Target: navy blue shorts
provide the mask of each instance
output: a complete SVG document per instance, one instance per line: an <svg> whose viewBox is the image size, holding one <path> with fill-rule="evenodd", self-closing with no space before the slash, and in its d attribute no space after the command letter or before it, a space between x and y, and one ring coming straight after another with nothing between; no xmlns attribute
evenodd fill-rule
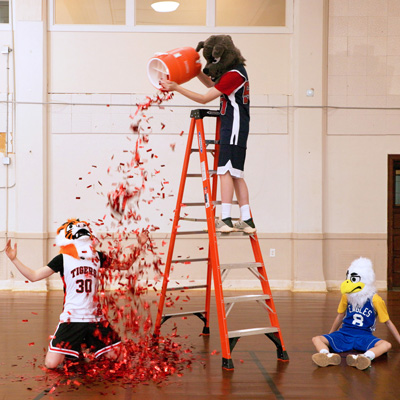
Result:
<svg viewBox="0 0 400 400"><path fill-rule="evenodd" d="M331 348L337 353L350 351L353 350L362 351L364 352L374 347L377 342L381 340L373 335L372 333L366 332L360 335L356 335L344 332L339 330L332 333L323 335L329 342Z"/></svg>
<svg viewBox="0 0 400 400"><path fill-rule="evenodd" d="M234 145L222 144L221 143L220 148L218 163L218 169L217 171L218 175L223 175L227 172L230 172L231 175L238 178L243 178L244 174L244 167L246 155L246 148Z"/></svg>

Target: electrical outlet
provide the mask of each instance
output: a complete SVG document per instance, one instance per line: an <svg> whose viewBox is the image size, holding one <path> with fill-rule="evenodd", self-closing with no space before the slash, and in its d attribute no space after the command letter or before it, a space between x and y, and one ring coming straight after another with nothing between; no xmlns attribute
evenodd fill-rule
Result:
<svg viewBox="0 0 400 400"><path fill-rule="evenodd" d="M270 257L275 257L275 250L276 249L272 248L270 250Z"/></svg>

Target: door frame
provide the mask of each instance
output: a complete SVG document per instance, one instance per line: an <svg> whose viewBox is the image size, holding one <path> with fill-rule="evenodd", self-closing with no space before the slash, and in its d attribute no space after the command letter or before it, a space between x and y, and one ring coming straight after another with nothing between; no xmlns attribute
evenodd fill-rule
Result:
<svg viewBox="0 0 400 400"><path fill-rule="evenodd" d="M400 167L400 154L388 154L388 174L387 209L387 282L388 290L393 290L393 277L392 273L393 269L393 228L392 230L393 222L394 198L395 181L394 172L395 165L398 163Z"/></svg>

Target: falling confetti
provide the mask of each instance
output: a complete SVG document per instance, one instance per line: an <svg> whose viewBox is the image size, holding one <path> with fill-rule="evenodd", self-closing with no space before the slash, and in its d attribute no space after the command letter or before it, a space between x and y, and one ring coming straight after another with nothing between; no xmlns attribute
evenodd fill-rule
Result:
<svg viewBox="0 0 400 400"><path fill-rule="evenodd" d="M132 155L130 161L117 163L116 172L120 179L107 194L107 202L115 229L114 232L101 235L98 250L105 254L107 262L99 271L99 289L98 298L103 312L112 326L117 330L122 339L121 352L117 362L104 358L95 361L93 354L84 352L84 357L92 362L66 362L53 386L54 390L67 382L77 388L81 385L100 380L105 380L125 385L133 385L150 381L161 383L173 374L181 376L186 369L191 367L194 358L190 349L178 343L177 328L174 328L171 334L154 338L150 303L146 298L149 289L157 291L153 284L148 282L149 278L158 283L162 276L162 258L151 238L151 232L158 230L157 226L150 224L144 229L137 228L137 223L142 220L139 211L139 203L143 201L149 204L155 199L143 199L149 178L161 171L156 171L151 175L145 168L146 161L141 155L152 153L152 157L157 157L149 146L149 120L153 117L143 113L152 105L160 106L162 102L172 99L172 93L161 92L155 96L146 98L145 102L138 104L130 130L137 135L132 150L122 152ZM98 226L103 226L106 215L94 222ZM161 191L169 182L162 178ZM109 167L106 173L111 173L113 168ZM169 305L175 304L171 298ZM163 240L162 245L167 245Z"/></svg>

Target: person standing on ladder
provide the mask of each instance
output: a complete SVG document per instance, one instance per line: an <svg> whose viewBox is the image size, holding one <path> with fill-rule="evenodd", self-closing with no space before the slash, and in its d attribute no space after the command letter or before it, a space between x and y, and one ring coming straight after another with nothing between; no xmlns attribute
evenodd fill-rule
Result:
<svg viewBox="0 0 400 400"><path fill-rule="evenodd" d="M240 231L251 234L257 231L251 215L248 188L244 178L244 167L249 130L250 112L249 83L247 73L245 69L245 60L238 49L234 45L230 35L213 35L204 42L200 42L195 51L199 51L203 47L203 55L207 62L204 69L197 76L202 83L209 89L204 95L191 91L172 81L161 78L160 83L165 91L175 91L192 100L202 104L206 104L220 96L220 115L221 120L220 139L220 149L217 173L220 177L222 212L221 218L216 225L216 232L228 233L235 231ZM241 219L236 223L232 224L231 211L234 192L239 203Z"/></svg>

